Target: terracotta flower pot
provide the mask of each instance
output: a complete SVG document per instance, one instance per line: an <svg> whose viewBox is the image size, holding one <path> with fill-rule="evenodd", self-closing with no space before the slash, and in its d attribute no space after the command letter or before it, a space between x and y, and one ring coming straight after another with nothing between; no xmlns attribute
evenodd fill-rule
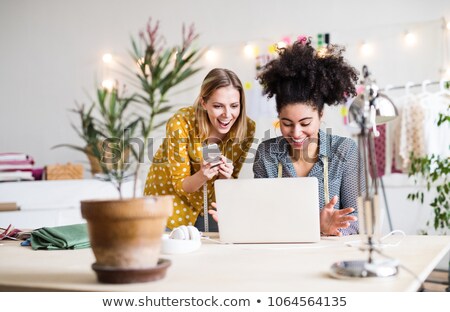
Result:
<svg viewBox="0 0 450 312"><path fill-rule="evenodd" d="M87 200L81 202L81 214L87 221L91 246L97 262L92 266L97 273L99 281L104 282L121 283L140 282L155 279L150 276L147 280L143 274L135 274L141 272L149 272L148 276L162 264L158 263L161 243L161 238L164 231L167 219L172 214L172 196L154 196L148 197L117 200ZM101 277L100 270L105 276L105 272L111 272L106 279ZM137 279L127 280L127 276L137 275ZM124 277L115 280L121 273ZM115 277L112 281L108 277Z"/></svg>

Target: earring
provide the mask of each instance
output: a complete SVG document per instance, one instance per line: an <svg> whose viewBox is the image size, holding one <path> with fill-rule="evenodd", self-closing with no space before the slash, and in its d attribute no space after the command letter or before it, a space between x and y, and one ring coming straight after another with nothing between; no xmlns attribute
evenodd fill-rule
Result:
<svg viewBox="0 0 450 312"><path fill-rule="evenodd" d="M279 130L280 130L280 120L278 119L274 121L273 124L275 136L280 136L281 134Z"/></svg>
<svg viewBox="0 0 450 312"><path fill-rule="evenodd" d="M277 129L275 128L280 128L280 123L279 118L277 121L276 119L273 123L274 128Z"/></svg>

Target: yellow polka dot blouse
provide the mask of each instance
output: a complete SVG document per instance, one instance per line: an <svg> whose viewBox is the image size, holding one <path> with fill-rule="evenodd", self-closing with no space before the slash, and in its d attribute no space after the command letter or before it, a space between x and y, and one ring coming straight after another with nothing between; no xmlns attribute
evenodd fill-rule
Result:
<svg viewBox="0 0 450 312"><path fill-rule="evenodd" d="M195 117L194 106L179 109L168 121L166 127L166 137L154 156L152 165L148 174L144 191L145 195L174 195L172 216L168 220L167 227L171 229L183 225L194 225L199 214L203 214L203 187L192 193L186 193L182 187L183 180L199 170L202 159L202 145ZM233 130L218 144L224 156L233 161L234 170L232 176L237 178L253 139L255 130L255 123L247 117L248 128L246 138L243 142L235 143ZM214 187L215 177L207 182L208 207L215 200Z"/></svg>

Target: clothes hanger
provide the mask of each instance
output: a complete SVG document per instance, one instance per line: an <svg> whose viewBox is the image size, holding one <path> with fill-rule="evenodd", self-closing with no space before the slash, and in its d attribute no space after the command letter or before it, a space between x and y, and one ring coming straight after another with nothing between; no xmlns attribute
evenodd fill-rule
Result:
<svg viewBox="0 0 450 312"><path fill-rule="evenodd" d="M441 79L439 83L439 88L440 90L435 94L438 95L449 95L450 97L450 90L445 87L445 83L449 81L445 79Z"/></svg>
<svg viewBox="0 0 450 312"><path fill-rule="evenodd" d="M389 84L385 86L384 91L384 92L388 93L387 92L394 87L392 84Z"/></svg>
<svg viewBox="0 0 450 312"><path fill-rule="evenodd" d="M414 83L410 81L406 83L405 86L405 94L408 96L413 94L411 92L410 89L414 84Z"/></svg>
<svg viewBox="0 0 450 312"><path fill-rule="evenodd" d="M427 84L428 86L431 82L431 81L427 79L428 80L424 80L422 83L422 93L424 94L428 94L430 93L427 88Z"/></svg>
<svg viewBox="0 0 450 312"><path fill-rule="evenodd" d="M432 81L427 79L423 81L421 85L422 85L422 92L417 95L419 98L423 98L428 96L431 95L431 92L428 91L427 87L431 82Z"/></svg>

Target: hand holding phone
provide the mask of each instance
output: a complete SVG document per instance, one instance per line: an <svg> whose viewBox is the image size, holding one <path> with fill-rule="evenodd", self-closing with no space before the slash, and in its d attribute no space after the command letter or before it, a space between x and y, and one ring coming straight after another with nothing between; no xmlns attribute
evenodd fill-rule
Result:
<svg viewBox="0 0 450 312"><path fill-rule="evenodd" d="M202 150L203 158L205 161L211 164L211 168L219 165L222 163L221 158L221 154L222 156L219 146L215 143L212 144L204 145Z"/></svg>

